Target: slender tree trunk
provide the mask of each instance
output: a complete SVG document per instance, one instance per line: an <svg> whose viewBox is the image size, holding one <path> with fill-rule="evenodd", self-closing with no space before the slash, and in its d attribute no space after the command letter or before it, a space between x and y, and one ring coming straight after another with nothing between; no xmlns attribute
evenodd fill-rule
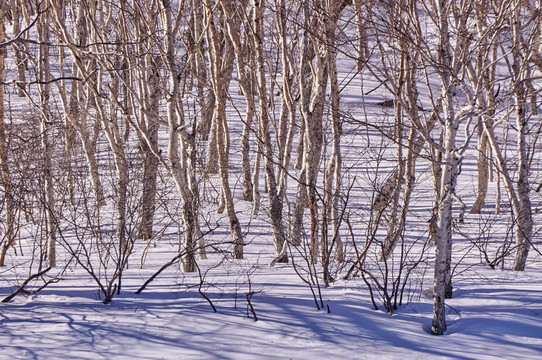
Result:
<svg viewBox="0 0 542 360"><path fill-rule="evenodd" d="M197 0L192 0L190 5L191 13L191 18L193 25L192 37L194 42L194 49L195 71L197 79L197 100L201 113L201 120L197 128L197 133L200 134L202 140L208 141L210 134L215 102L215 96L209 81L207 52L205 50L206 31L204 31L204 27L203 20L204 20L203 3Z"/></svg>
<svg viewBox="0 0 542 360"><path fill-rule="evenodd" d="M357 70L361 71L369 57L368 35L367 32L367 23L365 20L365 13L363 5L364 0L353 0L353 4L355 9L356 19L358 44L357 49L358 54L357 65Z"/></svg>
<svg viewBox="0 0 542 360"><path fill-rule="evenodd" d="M396 137L399 142L398 151L398 156L399 166L396 179L396 192L395 196L399 198L399 192L403 190L403 201L397 216L391 216L392 222L388 222L388 230L384 241L383 256L383 260L387 260L391 255L404 229L406 221L406 217L411 197L415 182L415 170L416 160L425 143L424 139L418 132L415 126L411 127L406 148L406 158L403 164L402 153L402 138L403 126L400 126L399 131L400 135ZM398 87L403 92L406 99L406 109L402 110L411 116L413 125L419 123L419 116L417 103L418 93L415 79L416 73L416 69L411 62L413 61L412 57L403 55L401 67L404 75L399 78ZM431 130L434 126L435 115L427 122L427 128ZM405 55L409 53L406 43L402 41L400 45ZM402 115L397 112L396 117ZM399 119L399 124L403 121Z"/></svg>
<svg viewBox="0 0 542 360"><path fill-rule="evenodd" d="M158 61L150 54L146 56L145 69L142 71L148 75L144 77L147 81L146 82L149 110L155 116L143 115L144 122L144 127L149 144L145 141L140 142L143 158L143 188L142 199L141 222L139 229L139 237L147 241L153 237L153 230L154 216L156 204L157 180L159 161L153 149L158 148L158 133L159 125L156 119L159 112L159 102L161 93L160 84L160 71Z"/></svg>
<svg viewBox="0 0 542 360"><path fill-rule="evenodd" d="M523 269L515 267L519 252L519 256L524 254L519 251L519 245L531 240L525 236L533 235L529 232L532 228L532 218L529 218L530 209L525 209L521 208L527 203L522 204L519 196L514 187L514 182L511 178L509 170L503 155L504 151L500 148L492 128L488 126L487 122L484 122L484 130L488 138L489 144L491 145L496 161L499 170L498 174L502 177L506 190L510 199L515 219L516 235L516 258L513 267L514 270L523 270Z"/></svg>
<svg viewBox="0 0 542 360"><path fill-rule="evenodd" d="M531 244L533 223L530 196L528 155L527 154L526 139L527 131L527 121L525 117L525 101L524 94L520 92L521 90L517 90L516 101L516 125L518 132L517 138L518 156L518 173L517 186L518 202L519 208L515 210L516 222L516 253L512 269L518 271L524 271L529 251Z"/></svg>
<svg viewBox="0 0 542 360"><path fill-rule="evenodd" d="M477 170L478 178L478 192L477 197L470 211L471 214L480 214L483 207L485 203L485 199L487 195L488 188L489 170L489 160L487 157L487 139L483 132L483 128L481 123L483 120L479 118L478 135L479 144L478 149Z"/></svg>
<svg viewBox="0 0 542 360"><path fill-rule="evenodd" d="M327 175L325 197L325 201L328 212L326 217L330 223L332 231L332 238L333 244L330 246L335 249L335 257L338 262L344 261L344 251L339 230L339 202L341 189L342 175L342 154L341 149L342 127L342 121L340 111L340 92L337 71L337 52L335 48L335 34L337 25L336 21L340 16L342 9L335 9L337 2L329 2L327 6L331 13L330 20L326 24L326 28L327 66L329 70L328 74L330 87L330 97L332 124L332 152L327 171ZM323 259L327 263L329 259ZM328 234L322 234L323 237ZM326 257L331 256L328 253Z"/></svg>
<svg viewBox="0 0 542 360"><path fill-rule="evenodd" d="M307 137L310 137L307 124L310 122L310 107L311 95L313 91L314 75L311 71L311 64L315 56L314 46L310 40L309 28L314 28L315 18L311 13L308 3L303 3L303 12L304 20L300 65L301 69L299 73L299 91L301 95L301 117L300 136L295 167L300 169L296 199L290 229L290 236L291 242L295 245L301 244L301 236L303 224L303 214L305 207L309 206L307 188L308 182L307 163L306 154L308 150ZM315 137L312 142L318 142L319 138ZM316 146L312 145L313 153ZM318 124L317 118L314 122ZM322 135L320 131L320 141ZM320 70L320 67L315 68Z"/></svg>
<svg viewBox="0 0 542 360"><path fill-rule="evenodd" d="M165 63L169 80L168 87L167 108L168 130L169 137L167 154L170 164L170 173L172 174L183 204L183 254L181 258L182 271L187 272L192 272L196 270L195 257L195 246L202 236L197 223L197 203L192 189L189 184L186 166L182 164L187 162L178 155L182 153L183 158L186 157L186 151L180 152L179 145L179 139L184 141L195 134L188 134L184 126L184 121L181 115L177 110L177 102L179 98L179 69L175 57L175 34L171 25L174 23L171 2L167 0L163 0L162 3L163 12L161 21L166 32L165 45Z"/></svg>
<svg viewBox="0 0 542 360"><path fill-rule="evenodd" d="M242 174L243 196L244 201L253 201L253 189L252 176L250 161L250 135L252 131L252 124L255 112L255 104L253 87L252 82L252 71L251 67L253 60L251 41L252 37L247 36L243 45L241 39L241 23L240 16L233 14L232 4L238 7L245 7L249 4L243 4L235 2L221 0L221 3L227 23L228 33L234 47L239 78L239 84L246 101L246 110L241 141ZM245 22L245 28L250 26Z"/></svg>
<svg viewBox="0 0 542 360"><path fill-rule="evenodd" d="M254 0L254 9L253 22L255 31L254 40L256 52L257 68L257 74L259 94L259 129L260 139L264 157L268 196L269 200L269 215L271 223L273 235L275 251L275 256L278 257L277 261L282 262L287 262L287 257L282 250L285 244L285 234L282 219L283 205L282 200L278 194L275 171L273 152L271 141L269 116L267 112L267 102L268 104L263 47L264 34L263 19L265 5L264 0Z"/></svg>
<svg viewBox="0 0 542 360"><path fill-rule="evenodd" d="M216 98L214 117L216 124L216 140L218 155L218 170L221 183L221 191L225 207L228 215L230 232L232 237L234 246L233 253L235 259L243 259L243 236L240 223L236 213L229 181L229 131L226 119L226 106L227 86L230 82L225 80L231 72L232 50L229 46L229 41L224 39L220 39L216 27L212 10L214 8L209 0L205 0L206 13L208 24L209 37L213 55L212 61L213 87ZM222 40L224 40L225 44L222 44ZM224 50L222 46L226 47Z"/></svg>
<svg viewBox="0 0 542 360"><path fill-rule="evenodd" d="M75 192L74 177L72 168L73 158L73 154L75 150L75 131L68 118L67 114L69 113L68 102L65 89L67 88L66 81L63 79L66 75L64 70L65 66L65 48L58 48L59 54L58 58L60 66L60 75L62 79L57 84L57 89L60 88L59 93L62 103L65 116L64 123L64 138L65 142L64 146L66 159L65 162L66 176L69 200L73 206L75 203Z"/></svg>
<svg viewBox="0 0 542 360"><path fill-rule="evenodd" d="M442 335L447 328L445 318L445 298L451 297L449 284L451 288L450 276L452 235L451 231L452 219L452 195L455 191L456 181L456 169L458 162L455 145L456 134L458 125L455 118L453 108L453 92L450 69L452 64L448 26L449 6L444 0L440 0L436 6L437 16L439 20L439 38L438 59L441 66L439 73L442 89L444 125L444 149L442 169L436 238L436 251L433 296L433 319L431 333L437 335Z"/></svg>
<svg viewBox="0 0 542 360"><path fill-rule="evenodd" d="M518 207L515 212L516 220L516 252L513 266L513 270L520 271L524 270L531 244L533 223L530 195L529 176L529 159L527 146L528 126L528 120L526 113L527 91L531 81L529 77L529 71L524 64L526 54L523 56L517 51L513 53L512 74L515 85L514 90L516 123L517 133L517 148L518 156L517 185ZM523 49L525 46L521 33L522 24L519 5L513 14L514 20L512 24L512 34L515 46L519 49Z"/></svg>
<svg viewBox="0 0 542 360"><path fill-rule="evenodd" d="M222 49L221 44L225 44L225 37L223 33L219 34L215 31L216 40L214 39L212 34L208 28L215 18L211 15L212 9L212 5L204 1L205 12L206 30L206 42L209 49L208 51L209 55L210 78L211 88L213 89L214 101L208 104L210 106L209 111L213 115L210 117L209 130L209 134L207 144L207 152L206 156L207 160L206 167L207 174L217 174L219 171L219 154L218 143L219 121L216 110L218 102L225 100L218 99L217 88L216 84L220 84L220 74L216 74L214 70L215 62L219 62L222 54ZM220 214L225 206L222 192L220 193L220 203L218 211ZM217 47L218 55L212 52L214 41L218 42Z"/></svg>
<svg viewBox="0 0 542 360"><path fill-rule="evenodd" d="M38 74L40 83L39 87L40 93L40 133L41 147L43 159L43 189L44 199L43 203L46 216L47 262L48 267L56 267L56 235L57 221L55 215L55 197L52 171L53 171L52 163L53 149L50 138L53 130L51 114L49 109L50 89L49 46L44 44L48 43L49 37L48 19L44 14L38 21L37 26L40 43L38 53Z"/></svg>
<svg viewBox="0 0 542 360"><path fill-rule="evenodd" d="M288 46L289 42L287 30L287 15L286 0L281 0L280 4L280 8L276 13L276 18L280 40L280 55L282 67L282 86L280 90L281 98L278 143L278 157L279 165L276 171L276 177L279 188L278 192L280 197L286 199L287 174L290 164L293 140L296 124L296 103L293 98L292 89L295 78L293 74L291 54L288 50L294 50ZM293 43L295 39L293 39L290 44Z"/></svg>
<svg viewBox="0 0 542 360"><path fill-rule="evenodd" d="M403 120L403 111L401 103L397 100L403 97L404 90L403 87L409 66L406 54L402 53L400 56L400 64L401 70L395 84L397 91L396 98L394 101L395 123L395 140L397 144L397 169L392 178L394 183L390 189L394 189L388 193L384 194L385 198L389 199L389 206L390 210L387 218L388 226L387 232L382 249L380 260L383 261L387 260L393 251L396 242L398 238L394 234L400 235L396 231L396 226L398 221L399 209L399 200L401 191L404 183L405 167L403 159L403 135L404 131ZM402 228L397 230L402 231Z"/></svg>
<svg viewBox="0 0 542 360"><path fill-rule="evenodd" d="M531 53L530 47L533 43L527 44L523 41L521 33L522 29L520 10L521 6L513 9L510 21L511 36L516 51L511 53L512 60L507 62L513 84L513 91L517 138L517 172L514 180L506 163L507 134L503 140L503 149L500 148L494 133L494 127L490 117L483 122L483 129L489 143L498 168L497 187L497 202L496 211L499 212L500 200L500 178L502 178L512 206L512 214L514 218L514 222L516 241L516 253L512 268L517 271L524 270L532 238L533 222L530 195L529 176L530 160L527 146L528 130L528 118L526 114L526 104L530 85L529 66L525 66L526 57L524 53Z"/></svg>
<svg viewBox="0 0 542 360"><path fill-rule="evenodd" d="M18 94L19 97L26 97L26 85L25 83L26 79L25 72L26 68L26 64L25 57L26 47L24 43L19 43L14 46L15 55L17 70L17 75L18 85L19 89ZM21 11L21 6L23 6L19 1L15 1L11 6L12 19L13 23L13 34L19 34L21 30L21 19L20 15Z"/></svg>
<svg viewBox="0 0 542 360"><path fill-rule="evenodd" d="M259 143L256 149L256 157L252 176L253 182L253 208L252 212L253 216L257 216L259 213L261 201L261 197L259 187L260 189L260 173L262 153L261 146Z"/></svg>
<svg viewBox="0 0 542 360"><path fill-rule="evenodd" d="M15 230L15 210L11 185L10 169L8 163L8 142L5 125L4 92L4 85L0 85L0 174L0 184L4 193L5 226L6 230L4 236L5 239L2 245L0 256L0 266L4 266L6 253L10 247L14 246L16 237ZM5 4L3 1L0 5L0 42L5 41L4 14L5 8ZM0 48L0 81L4 81L4 65L6 54L6 48Z"/></svg>
<svg viewBox="0 0 542 360"><path fill-rule="evenodd" d="M487 13L489 6L488 2L484 1L476 5L475 9L476 19L476 27L479 38L484 39L481 45L479 45L474 63L474 69L470 66L467 67L469 76L474 84L476 88L483 87L485 95L484 97L480 91L476 97L477 103L486 109L485 114L478 118L477 136L478 138L478 156L477 163L478 185L478 192L477 197L470 211L471 214L480 214L485 204L488 188L488 184L491 178L490 170L491 166L490 148L488 146L488 140L483 129L483 121L491 121L495 113L496 103L494 87L498 53L498 40L493 37L490 40L486 34L488 25L487 22Z"/></svg>
<svg viewBox="0 0 542 360"><path fill-rule="evenodd" d="M119 276L126 265L131 251L131 244L127 235L127 210L129 173L125 145L125 137L121 130L117 104L111 100L108 108L101 95L103 91L104 78L108 76L111 80L110 89L112 96L118 99L120 86L115 67L119 67L119 63L115 64L115 60L111 61L112 67L106 68L101 66L99 53L112 51L107 44L103 44L100 40L103 35L102 31L110 24L104 23L98 23L96 27L91 27L89 37L93 44L89 48L95 57L91 60L91 66L94 70L89 78L90 83L88 96L95 108L97 121L94 126L100 124L112 153L116 179L114 200L116 215L116 230L115 234L118 251L116 262L116 269L115 276ZM105 19L104 12L108 10L96 3L91 3L88 9L92 17L96 19ZM108 287L113 286L114 278L109 280ZM107 290L107 296L113 296L113 291ZM82 73L85 69L79 69ZM81 55L76 53L73 55Z"/></svg>
<svg viewBox="0 0 542 360"><path fill-rule="evenodd" d="M433 200L432 215L428 222L428 242L433 245L436 244L437 231L438 215L438 210L441 196L440 192L441 188L442 170L441 163L442 165L442 152L438 150L432 145L430 145L430 155L431 153L430 163L432 174L434 193ZM442 147L443 141L443 131L440 135L439 143Z"/></svg>
<svg viewBox="0 0 542 360"><path fill-rule="evenodd" d="M98 168L98 162L96 156L96 143L93 139L89 130L88 117L88 113L93 102L92 97L87 97L85 102L84 90L80 81L71 81L71 87L69 105L69 110L67 116L67 120L76 131L79 138L83 146L83 150L89 170L89 174L96 200L96 204L100 207L106 204L104 192ZM88 42L87 21L85 17L83 4L79 4L76 11L76 30L74 38L75 45L83 47L87 46ZM78 57L72 66L72 73L74 77L84 78L88 74L87 69L90 65L91 61L83 57ZM66 89L59 89L63 93ZM63 27L65 23L61 23Z"/></svg>

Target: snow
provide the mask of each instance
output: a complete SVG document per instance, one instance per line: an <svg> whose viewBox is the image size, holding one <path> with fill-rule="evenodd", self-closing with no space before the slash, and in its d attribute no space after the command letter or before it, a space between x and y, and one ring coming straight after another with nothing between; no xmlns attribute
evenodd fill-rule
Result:
<svg viewBox="0 0 542 360"><path fill-rule="evenodd" d="M2 303L0 313L0 342L2 349L1 358L12 359L333 359L486 359L505 358L538 359L542 353L542 268L539 262L530 264L524 273L496 270L478 265L454 278L454 298L447 301L448 330L444 336L437 337L429 334L432 312L431 300L425 296L400 307L392 317L381 310L373 310L366 290L355 281L338 281L328 288L321 288L325 309L317 310L308 287L302 284L289 265L281 264L271 268L264 264L253 264L250 285L255 294L251 298L259 321L255 321L247 308L245 296L248 286L239 275L218 273L211 282L217 284L224 280L222 288L207 288L206 293L218 309L216 314L195 289L177 282L191 283L193 276L170 270L153 282L138 296L135 292L148 271L144 269L130 269L121 293L108 306L99 301L97 289L82 276L79 281L59 282L30 297L17 296L11 303ZM2 287L0 295L8 295L14 287ZM246 266L247 261L241 260L236 266Z"/></svg>

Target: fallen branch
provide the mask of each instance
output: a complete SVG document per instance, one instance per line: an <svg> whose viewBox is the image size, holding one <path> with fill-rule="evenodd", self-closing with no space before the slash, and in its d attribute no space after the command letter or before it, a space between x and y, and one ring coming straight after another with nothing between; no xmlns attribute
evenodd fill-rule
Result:
<svg viewBox="0 0 542 360"><path fill-rule="evenodd" d="M175 256L172 260L165 264L155 273L137 290L135 294L140 294L147 286L150 282L151 282L162 272L181 258L185 253L184 251Z"/></svg>
<svg viewBox="0 0 542 360"><path fill-rule="evenodd" d="M252 296L256 293L253 291L249 291L251 292L245 293L245 294L248 305L251 313L252 313L254 320L254 321L258 321L258 318L255 311L251 301Z"/></svg>
<svg viewBox="0 0 542 360"><path fill-rule="evenodd" d="M35 279L44 275L50 270L51 270L51 267L49 267L44 270L40 272L30 276L27 280L25 280L21 286L14 292L13 293L2 300L3 303L7 303L20 293L24 291L24 289L28 283L34 279Z"/></svg>

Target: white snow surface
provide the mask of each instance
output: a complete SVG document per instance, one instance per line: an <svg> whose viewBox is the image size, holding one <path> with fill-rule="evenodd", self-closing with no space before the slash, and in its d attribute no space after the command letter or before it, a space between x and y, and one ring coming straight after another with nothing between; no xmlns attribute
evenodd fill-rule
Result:
<svg viewBox="0 0 542 360"><path fill-rule="evenodd" d="M475 265L454 277L454 298L447 301L448 331L442 336L429 335L432 312L431 299L423 296L399 307L393 317L381 310L373 310L366 288L360 281L338 281L327 288L321 287L324 309L317 310L309 288L301 282L290 265L282 264L270 268L261 258L259 262L239 260L211 275L209 282L216 286L203 288L217 309L216 314L195 288L183 284L198 283L196 274L183 274L171 268L165 271L138 296L134 292L155 270L152 265L165 263L168 255L158 253L142 268L133 267L126 271L125 286L109 305L102 305L95 285L87 280L79 270L73 271L71 280L51 285L35 295L28 297L18 296L9 303L2 303L0 309L0 358L5 359L422 359L538 359L542 354L542 268L540 261L529 264L524 273L490 269L483 265ZM258 318L255 322L247 307L248 273L250 273L250 290L256 291L251 300ZM15 287L0 287L0 296L8 295ZM237 268L250 268L245 273L235 272Z"/></svg>

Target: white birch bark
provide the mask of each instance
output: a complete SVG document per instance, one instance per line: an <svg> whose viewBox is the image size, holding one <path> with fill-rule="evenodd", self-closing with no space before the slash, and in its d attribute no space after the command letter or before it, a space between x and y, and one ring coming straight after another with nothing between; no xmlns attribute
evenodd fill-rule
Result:
<svg viewBox="0 0 542 360"><path fill-rule="evenodd" d="M320 108L312 109L317 111L312 122L311 119L311 97L314 92L315 94L314 98L323 99L325 87L318 87L318 83L315 78L318 75L312 71L322 71L322 63L312 66L312 62L316 55L314 46L308 29L316 27L317 21L316 15L312 14L309 3L303 3L303 13L304 19L300 66L299 77L299 85L301 112L300 138L297 152L296 168L301 165L300 169L296 199L294 207L290 229L290 239L293 245L299 245L301 242L301 236L303 225L303 213L305 208L309 205L308 188L310 187L308 169L309 165L308 163L309 159L318 161L318 164L313 163L312 166L314 174L313 180L315 184L317 174L314 170L314 167L319 164L322 140L322 133L317 130L320 121L320 129L322 119L318 117ZM327 74L324 78L320 72L320 81L327 81ZM308 154L309 146L308 141L312 141L311 154ZM307 125L312 123L315 128L311 131ZM315 254L313 249L312 255L316 262L317 250ZM321 106L323 112L323 104L317 104Z"/></svg>
<svg viewBox="0 0 542 360"><path fill-rule="evenodd" d="M431 6L435 12L435 22L438 27L439 44L436 53L437 72L440 80L444 131L442 155L442 168L436 237L436 251L433 296L433 320L431 330L432 334L439 335L443 334L446 328L444 299L452 297L451 269L452 241L452 200L457 197L456 192L457 177L459 170L459 163L461 156L460 149L456 145L456 136L460 123L476 113L475 108L472 104L462 107L459 111L454 109L454 97L458 89L458 81L459 75L470 54L468 50L472 38L458 36L451 42L450 16L453 15L454 31L463 34L467 33L467 25L473 9L466 3L452 3L445 0L433 1Z"/></svg>
<svg viewBox="0 0 542 360"><path fill-rule="evenodd" d="M183 161L180 156L179 139L183 140L190 136L186 131L182 117L177 109L176 102L178 98L179 88L179 81L178 76L179 69L175 57L175 36L176 32L172 24L174 24L173 10L169 1L163 0L161 4L163 11L161 15L162 26L165 32L165 63L168 75L168 96L166 100L168 125L168 145L167 154L170 164L170 171L173 177L183 203L183 255L181 259L182 270L185 272L191 272L195 271L195 258L194 253L197 242L196 236L201 235L196 222L197 212L194 212L195 197L189 185L188 177L186 168L182 164ZM185 151L182 156L186 156Z"/></svg>
<svg viewBox="0 0 542 360"><path fill-rule="evenodd" d="M98 162L96 156L96 144L90 131L90 125L88 122L88 113L93 101L89 98L85 101L84 89L79 80L71 81L71 88L69 98L66 93L67 88L57 87L66 113L66 120L69 124L76 132L83 147L83 152L85 156L89 170L89 175L92 185L97 205L103 207L106 203L103 187L98 168ZM73 40L75 45L84 48L88 43L87 21L85 15L83 4L79 4L74 12L76 14L75 25L75 32ZM81 56L76 58L72 66L72 76L75 78L83 78L88 74L86 70L90 62L86 56ZM56 18L61 27L65 28L63 18ZM61 14L60 9L55 12ZM85 72L80 70L85 68Z"/></svg>
<svg viewBox="0 0 542 360"><path fill-rule="evenodd" d="M527 145L528 123L528 118L526 115L527 90L531 81L529 77L529 70L525 63L526 52L530 52L522 37L522 31L521 6L517 6L514 11L512 25L511 23L513 41L516 48L522 52L518 51L513 52L512 74L512 80L514 84L515 111L517 135L517 157L518 155L517 185L518 207L515 212L517 228L516 233L516 252L512 270L521 271L525 268L532 237L533 222L530 195L529 176L529 158Z"/></svg>
<svg viewBox="0 0 542 360"><path fill-rule="evenodd" d="M232 193L229 182L229 132L225 110L226 106L227 86L229 83L228 76L231 75L231 65L233 58L233 52L227 39L224 45L218 34L213 13L213 5L210 0L204 0L210 43L212 50L212 78L213 88L216 98L214 117L216 124L216 140L218 156L218 169L221 185L221 189L222 197L229 221L230 233L232 237L234 246L233 253L235 259L243 259L243 236L240 223L235 210Z"/></svg>
<svg viewBox="0 0 542 360"><path fill-rule="evenodd" d="M14 246L16 237L14 225L15 225L15 215L14 202L12 196L10 170L8 164L8 151L6 130L5 126L4 101L4 86L0 84L0 175L0 184L4 193L4 198L5 226L6 230L4 235L5 239L2 245L0 256L0 266L5 266L5 256L10 247ZM5 9L5 4L3 1L0 5L0 43L5 41L4 13ZM4 81L4 70L6 54L6 47L0 48L0 81Z"/></svg>
<svg viewBox="0 0 542 360"><path fill-rule="evenodd" d="M276 177L279 188L278 192L287 204L286 190L288 183L288 173L292 156L293 142L297 126L296 112L297 108L297 100L294 99L293 90L295 77L294 75L292 54L294 50L293 39L289 43L287 29L287 15L286 0L281 0L280 9L276 12L276 16L280 38L280 53L283 72L282 77L281 100L280 120L278 140L279 144L278 149L278 158L279 164Z"/></svg>
<svg viewBox="0 0 542 360"><path fill-rule="evenodd" d="M14 48L17 70L17 79L18 83L17 86L19 87L18 96L21 97L26 97L26 72L25 74L26 67L25 52L27 51L25 43L19 43L15 44ZM14 1L11 5L11 16L13 23L13 33L18 35L21 31L21 10L22 4L18 1Z"/></svg>
<svg viewBox="0 0 542 360"><path fill-rule="evenodd" d="M55 196L53 180L53 171L52 164L53 148L50 138L52 130L52 120L50 117L49 98L50 100L50 82L49 46L45 45L49 40L48 17L44 14L37 22L37 26L38 36L41 43L38 49L38 69L40 100L40 132L41 148L43 159L43 188L44 198L43 202L46 219L47 265L50 267L56 267L56 238L57 220L55 214Z"/></svg>
<svg viewBox="0 0 542 360"><path fill-rule="evenodd" d="M287 262L287 257L283 249L285 246L285 233L282 220L283 204L282 200L278 194L277 184L275 176L275 161L271 141L269 116L267 112L267 105L268 101L263 48L264 34L263 19L265 4L265 0L254 0L253 6L253 23L255 31L254 36L254 41L256 53L257 72L257 76L259 99L259 136L263 153L268 196L269 200L269 215L273 234L275 253L275 258L274 262Z"/></svg>
<svg viewBox="0 0 542 360"><path fill-rule="evenodd" d="M433 293L433 317L431 333L439 336L446 331L445 308L445 300L448 291L447 286L450 280L451 243L452 205L452 195L455 191L457 158L455 150L455 142L458 125L454 115L452 94L454 90L452 87L450 70L452 65L452 56L450 52L450 44L448 24L449 4L444 0L440 0L434 3L434 7L438 21L438 32L439 40L437 60L441 66L439 73L442 88L441 93L443 100L442 107L444 119L444 147L437 226L436 233L436 251Z"/></svg>
<svg viewBox="0 0 542 360"><path fill-rule="evenodd" d="M160 79L160 69L158 61L153 55L146 54L139 79L145 83L140 83L141 92L145 97L144 101L148 107L148 113L140 115L141 120L140 129L145 132L145 139L140 139L143 161L143 174L142 185L143 185L141 217L138 237L146 241L152 238L153 234L153 228L157 191L157 180L159 160L154 150L158 147L158 136L159 124L157 120L159 111L159 101L161 96Z"/></svg>
<svg viewBox="0 0 542 360"><path fill-rule="evenodd" d="M475 6L476 32L479 39L475 57L473 63L467 63L467 73L469 81L472 83L472 89L481 89L475 94L468 95L471 101L475 101L481 107L487 110L478 119L477 135L478 139L477 179L478 191L476 199L470 211L471 214L480 214L485 204L490 178L491 159L487 137L484 131L482 122L489 121L491 126L492 118L494 117L496 105L495 93L495 75L497 64L499 36L500 32L496 30L502 25L503 17L497 17L489 24L487 14L490 9L488 2L483 1Z"/></svg>
<svg viewBox="0 0 542 360"><path fill-rule="evenodd" d="M324 199L328 212L326 215L331 226L332 235L330 247L335 250L335 259L339 262L344 261L344 251L339 230L340 222L339 216L340 212L339 204L342 179L342 154L341 149L342 127L342 121L340 111L340 92L337 71L337 54L335 42L336 36L337 23L347 2L344 1L340 2L328 0L326 4L329 19L325 24L327 62L330 92L329 96L331 108L332 126L332 151L327 171L326 188ZM327 240L324 240L326 249L322 247L325 251L323 258L323 262L329 262L329 255L327 247ZM328 235L323 233L323 237Z"/></svg>
<svg viewBox="0 0 542 360"><path fill-rule="evenodd" d="M229 38L231 39L235 53L239 84L246 101L246 109L241 140L242 175L243 195L243 199L247 201L253 201L254 193L250 160L250 135L252 131L252 124L256 109L255 104L254 93L252 84L253 80L251 65L252 65L252 48L251 41L252 37L245 33L245 39L243 44L241 37L241 19L245 18L237 12L234 14L235 9L245 8L248 13L248 4L221 0L221 4L226 20ZM249 29L248 19L245 19L244 27Z"/></svg>
<svg viewBox="0 0 542 360"><path fill-rule="evenodd" d="M197 127L197 132L203 141L208 141L211 129L211 125L213 121L213 117L215 98L209 78L208 60L205 42L207 34L204 28L204 15L203 8L204 4L198 0L191 0L190 7L190 12L193 38L195 50L194 49L195 70L197 81L197 100L201 113L200 121Z"/></svg>

